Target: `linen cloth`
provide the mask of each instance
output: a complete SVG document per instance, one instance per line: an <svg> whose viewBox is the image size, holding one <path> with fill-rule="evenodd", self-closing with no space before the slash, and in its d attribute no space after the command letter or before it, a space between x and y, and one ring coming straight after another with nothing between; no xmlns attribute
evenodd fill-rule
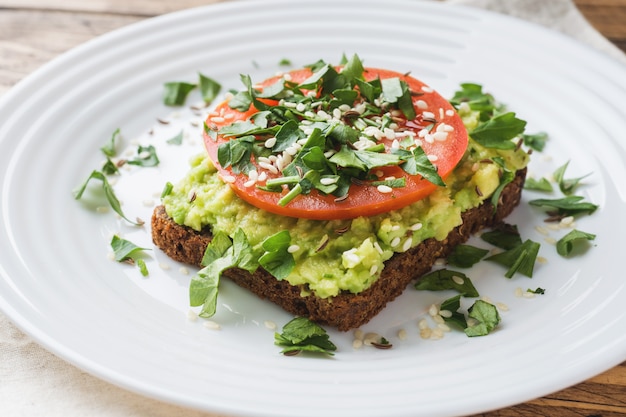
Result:
<svg viewBox="0 0 626 417"><path fill-rule="evenodd" d="M14 326L4 314L0 313L0 417L77 417L81 416L98 417L170 417L174 416L197 417L218 417L218 415L191 410L157 401L128 391L94 377L71 365L45 350ZM615 58L626 63L626 55L606 39L589 24L570 0L448 0L449 3L481 8L514 16L558 30Z"/></svg>

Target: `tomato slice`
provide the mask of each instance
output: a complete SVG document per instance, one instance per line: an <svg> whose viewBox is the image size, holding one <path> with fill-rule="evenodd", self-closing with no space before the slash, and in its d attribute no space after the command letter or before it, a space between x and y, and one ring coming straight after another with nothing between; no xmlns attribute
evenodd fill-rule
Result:
<svg viewBox="0 0 626 417"><path fill-rule="evenodd" d="M376 169L378 175L382 178L405 178L405 186L386 190L366 183L353 183L346 198L339 199L335 196L321 193L314 188L309 194L301 194L285 205L280 205L279 200L289 191L277 192L266 191L250 185L250 179L246 174L234 174L231 167L222 167L218 162L218 147L231 139L218 134L215 138L205 133L205 145L210 157L215 164L221 175L228 182L239 197L258 208L285 216L321 220L346 219L362 216L370 216L401 208L422 199L432 193L438 186L418 175L410 175L398 166L392 166ZM368 82L375 79L398 78L406 82L412 94L412 100L417 116L412 121L401 118L398 122L404 130L412 130L421 141L421 146L444 181L460 160L466 150L468 142L468 134L462 121L451 104L438 93L420 81L408 75L384 69L366 68L363 76ZM208 116L207 123L214 131L238 121L248 120L257 110L252 105L248 111L243 112L230 108L227 102L223 102ZM308 68L289 72L290 80L299 84L310 77L312 73ZM253 160L258 172L266 171L267 178L274 178L282 176L267 171ZM258 85L263 89L277 82L278 77L273 77ZM378 143L384 143L387 153L393 145L393 140L384 138Z"/></svg>

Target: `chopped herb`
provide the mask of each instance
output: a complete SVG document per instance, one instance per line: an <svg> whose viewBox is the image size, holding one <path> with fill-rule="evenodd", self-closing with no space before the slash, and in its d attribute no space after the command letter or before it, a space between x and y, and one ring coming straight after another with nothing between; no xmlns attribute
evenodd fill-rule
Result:
<svg viewBox="0 0 626 417"><path fill-rule="evenodd" d="M264 269L275 277L280 280L286 278L295 266L295 261L292 254L288 251L291 241L291 237L289 231L285 230L277 233L265 239L261 246L265 252L259 259L259 263Z"/></svg>
<svg viewBox="0 0 626 417"><path fill-rule="evenodd" d="M229 268L238 267L253 272L258 265L254 260L256 255L249 244L244 232L239 228L235 233L232 241L224 232L216 232L205 251L202 262L203 267L191 280L189 290L190 305L193 307L202 306L200 316L206 318L212 317L216 313L219 284L222 272Z"/></svg>
<svg viewBox="0 0 626 417"><path fill-rule="evenodd" d="M479 293L471 282L470 278L461 272L445 269L442 269L433 271L422 276L414 286L416 290L438 291L447 290L455 290L466 297L478 297Z"/></svg>
<svg viewBox="0 0 626 417"><path fill-rule="evenodd" d="M490 256L486 260L495 262L509 268L505 275L509 279L517 272L532 278L536 258L540 247L540 244L527 239L523 244L514 248L498 254Z"/></svg>
<svg viewBox="0 0 626 417"><path fill-rule="evenodd" d="M161 193L161 194L160 198L162 199L169 195L172 191L173 189L173 185L172 183L168 181L165 185Z"/></svg>
<svg viewBox="0 0 626 417"><path fill-rule="evenodd" d="M420 175L433 184L441 186L445 186L444 182L437 172L437 169L428 158L424 151L421 147L416 147L413 151L409 151L399 148L392 151L395 154L399 155L404 162L400 167L409 174L414 175Z"/></svg>
<svg viewBox="0 0 626 417"><path fill-rule="evenodd" d="M102 167L102 172L106 175L113 175L118 173L119 171L118 167L108 156L106 160Z"/></svg>
<svg viewBox="0 0 626 417"><path fill-rule="evenodd" d="M541 132L534 134L522 134L523 143L530 148L540 152L544 149L548 136L546 132Z"/></svg>
<svg viewBox="0 0 626 417"><path fill-rule="evenodd" d="M538 287L534 290L533 290L529 288L527 290L528 293L531 293L541 295L545 294L545 289Z"/></svg>
<svg viewBox="0 0 626 417"><path fill-rule="evenodd" d="M511 140L523 133L527 122L517 118L513 112L508 113L500 114L486 121L481 123L473 130L469 134L478 143L488 148L508 150L515 149L517 145Z"/></svg>
<svg viewBox="0 0 626 417"><path fill-rule="evenodd" d="M182 144L184 135L184 131L182 129L178 134L167 140L166 139L166 143L173 145L180 145Z"/></svg>
<svg viewBox="0 0 626 417"><path fill-rule="evenodd" d="M462 268L469 268L480 261L490 250L480 248L473 246L464 244L460 244L455 247L450 255L447 257L447 261L450 265Z"/></svg>
<svg viewBox="0 0 626 417"><path fill-rule="evenodd" d="M576 246L580 245L581 243L591 241L595 239L596 235L588 233L576 229L571 231L563 237L557 241L556 245L557 253L563 257L570 256L573 252Z"/></svg>
<svg viewBox="0 0 626 417"><path fill-rule="evenodd" d="M282 333L275 333L275 344L283 348L281 352L286 355L290 355L297 354L302 351L321 353L333 356L337 348L330 340L329 336L326 331L320 326L306 318L302 317L298 317L293 319L283 326Z"/></svg>
<svg viewBox="0 0 626 417"><path fill-rule="evenodd" d="M288 66L292 65L292 62L288 59L286 58L284 58L280 60L278 64L280 66Z"/></svg>
<svg viewBox="0 0 626 417"><path fill-rule="evenodd" d="M449 317L443 317L444 321L455 325L462 329L467 328L467 322L464 314L459 312L458 311L460 307L460 300L463 295L459 294L442 302L440 307L440 311L449 311L452 315Z"/></svg>
<svg viewBox="0 0 626 417"><path fill-rule="evenodd" d="M495 306L482 300L477 300L468 310L468 316L478 322L474 325L470 325L465 329L465 333L470 337L484 336L492 332L499 323L500 321L500 316Z"/></svg>
<svg viewBox="0 0 626 417"><path fill-rule="evenodd" d="M180 106L184 104L188 95L191 91L197 87L197 85L185 82L166 82L164 85L163 99L163 103L168 106Z"/></svg>
<svg viewBox="0 0 626 417"><path fill-rule="evenodd" d="M577 196L567 196L567 197L556 199L538 199L529 201L529 204L538 207L544 207L557 210L557 214L564 216L574 216L582 214L592 214L598 207L597 205L583 201L585 197Z"/></svg>
<svg viewBox="0 0 626 417"><path fill-rule="evenodd" d="M110 243L110 245L114 252L114 259L118 262L127 262L136 263L142 275L147 277L148 271L145 262L141 257L144 251L150 249L140 247L129 241L121 238L117 235L114 235Z"/></svg>
<svg viewBox="0 0 626 417"><path fill-rule="evenodd" d="M137 225L143 224L141 221L133 222L125 216L121 208L121 205L115 194L113 189L106 177L102 172L95 170L94 169L85 182L73 192L75 200L81 199L86 189L89 182L93 179L100 180L102 183L102 189L112 209L119 215L130 223Z"/></svg>
<svg viewBox="0 0 626 417"><path fill-rule="evenodd" d="M505 224L503 224L492 230L481 234L481 239L499 248L507 250L515 248L519 246L523 243L519 232L517 226Z"/></svg>
<svg viewBox="0 0 626 417"><path fill-rule="evenodd" d="M563 194L568 195L572 194L575 188L579 185L580 181L586 177L591 174L588 174L582 177L568 179L564 178L565 173L570 161L568 161L563 165L558 168L553 174L556 182L559 186L559 188Z"/></svg>
<svg viewBox="0 0 626 417"><path fill-rule="evenodd" d="M553 190L552 184L545 178L543 177L538 180L531 178L527 178L525 182L524 188L528 190L548 192L552 192Z"/></svg>
<svg viewBox="0 0 626 417"><path fill-rule="evenodd" d="M203 99L206 104L210 104L217 97L221 90L221 84L214 80L200 73L199 74L199 86L201 95Z"/></svg>
<svg viewBox="0 0 626 417"><path fill-rule="evenodd" d="M158 165L160 161L156 153L156 148L152 145L147 146L139 146L137 152L137 157L131 160L128 160L127 163L133 165L144 167L153 167Z"/></svg>
<svg viewBox="0 0 626 417"><path fill-rule="evenodd" d="M107 143L100 148L103 153L108 157L110 158L115 156L117 152L116 149L116 144L121 137L120 129L118 128L112 133L111 137Z"/></svg>

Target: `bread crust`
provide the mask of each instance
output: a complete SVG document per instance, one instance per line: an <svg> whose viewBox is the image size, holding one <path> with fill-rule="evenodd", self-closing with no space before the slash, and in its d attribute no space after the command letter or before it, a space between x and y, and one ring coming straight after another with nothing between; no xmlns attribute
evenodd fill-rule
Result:
<svg viewBox="0 0 626 417"><path fill-rule="evenodd" d="M240 286L249 290L261 298L269 300L294 315L307 317L320 324L333 326L342 331L358 328L368 322L390 302L400 295L410 282L430 271L436 260L447 256L458 245L468 240L471 235L486 227L490 227L502 222L520 202L526 170L518 170L513 181L506 186L502 192L496 211L490 201L484 201L481 205L462 214L462 224L453 229L443 241L431 238L403 253L396 253L387 261L379 278L366 290L358 294L343 292L329 299L319 298L312 294L305 296L301 294L306 288L295 286L284 280L278 280L260 267L253 273L237 268L228 269L222 274ZM211 239L211 234L207 229L200 232L177 224L166 214L164 206L157 206L154 211L151 222L153 242L172 259L199 267L205 250Z"/></svg>

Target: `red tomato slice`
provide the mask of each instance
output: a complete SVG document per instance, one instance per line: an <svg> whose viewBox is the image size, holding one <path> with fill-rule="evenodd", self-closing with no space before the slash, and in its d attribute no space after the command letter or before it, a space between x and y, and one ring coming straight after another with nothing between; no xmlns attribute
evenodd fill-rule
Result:
<svg viewBox="0 0 626 417"><path fill-rule="evenodd" d="M231 167L224 168L219 165L217 155L219 145L230 140L220 135L214 140L205 134L205 144L210 157L215 164L223 178L227 178L233 189L240 198L261 209L285 216L321 220L346 219L362 216L370 216L401 208L422 199L432 193L438 187L419 175L410 175L397 166L382 168L383 178L392 176L396 178L404 177L407 184L403 187L393 188L391 192L381 192L376 186L352 184L348 196L340 201L333 195L324 195L316 190L300 195L284 206L278 205L279 200L288 192L279 193L261 190L248 184L249 178L244 174L233 174ZM437 168L439 174L444 180L459 162L467 148L468 136L462 121L451 104L447 100L420 81L408 75L382 69L366 68L364 75L366 80L381 79L397 77L405 81L413 94L413 102L417 116L414 120L401 122L404 128L412 130L422 139L422 148ZM245 113L230 108L227 102L222 102L208 118L207 125L214 129L219 129L236 121L245 120L258 111L253 106ZM292 82L299 83L307 79L312 73L308 68L289 72ZM431 119L437 120L427 136L423 136L425 127L433 123ZM265 87L276 82L277 76L263 82L260 86ZM382 139L388 151L392 145L392 140ZM268 178L275 178L281 176L268 173ZM265 170L252 161L257 167L259 173ZM437 129L446 133L437 134Z"/></svg>

